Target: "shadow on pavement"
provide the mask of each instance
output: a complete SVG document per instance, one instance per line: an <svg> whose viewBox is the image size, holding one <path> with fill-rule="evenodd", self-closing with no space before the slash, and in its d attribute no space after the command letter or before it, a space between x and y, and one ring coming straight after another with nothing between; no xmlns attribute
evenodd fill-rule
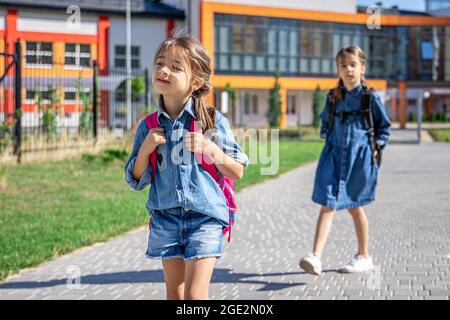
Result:
<svg viewBox="0 0 450 320"><path fill-rule="evenodd" d="M235 273L230 269L218 268L214 270L211 283L241 283L261 285L262 287L256 290L260 291L282 290L291 287L305 285L305 282L286 281L286 282L264 279L260 278L304 275L304 272L266 273ZM139 283L164 283L163 269L158 270L136 271L85 275L80 277L79 284L84 285L88 284L93 285L128 283L134 284ZM33 289L51 287L69 284L74 285L74 278L66 278L44 281L13 281L0 284L0 289ZM326 270L322 272L335 272L335 270Z"/></svg>

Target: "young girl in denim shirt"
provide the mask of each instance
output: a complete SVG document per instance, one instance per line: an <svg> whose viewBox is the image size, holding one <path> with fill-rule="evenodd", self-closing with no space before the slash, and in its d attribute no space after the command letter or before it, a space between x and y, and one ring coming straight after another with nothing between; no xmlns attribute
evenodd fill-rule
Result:
<svg viewBox="0 0 450 320"><path fill-rule="evenodd" d="M140 191L152 181L146 206L151 215L147 254L149 258L162 258L167 295L167 299L207 299L210 281L216 260L221 256L222 230L229 225L229 210L223 193L214 179L195 159L195 155L201 154L206 155L222 175L234 180L240 179L249 160L234 139L227 119L213 108L206 105L205 99L210 90L210 58L205 48L195 39L189 35L176 35L164 41L156 51L152 76L152 82L160 95L157 117L160 127L149 129L145 121L141 121L138 126L132 152L125 168L127 181L132 188ZM149 155L157 150L157 170L153 171L149 163ZM197 121L199 129L194 132L189 130L191 121ZM206 133L214 130L214 138L208 139Z"/></svg>
<svg viewBox="0 0 450 320"><path fill-rule="evenodd" d="M368 223L363 206L375 201L375 190L377 182L378 166L375 160L378 152L387 144L390 133L390 122L380 97L376 92L370 91L364 77L366 63L365 54L358 46L350 46L339 51L336 57L336 62L340 78L336 87L329 94L335 110L333 123L331 132L329 123L330 99L328 99L321 117L322 122L321 135L326 141L317 168L312 199L316 203L322 205L317 224L313 252L302 258L300 262L300 267L310 274L319 275L322 270L321 258L324 246L330 230L335 210L348 209L354 221L358 243L358 252L342 270L343 272L354 273L369 271L374 267L368 251ZM372 149L370 135L361 108L362 95L370 93L370 105L372 118L374 133L372 140L375 148Z"/></svg>

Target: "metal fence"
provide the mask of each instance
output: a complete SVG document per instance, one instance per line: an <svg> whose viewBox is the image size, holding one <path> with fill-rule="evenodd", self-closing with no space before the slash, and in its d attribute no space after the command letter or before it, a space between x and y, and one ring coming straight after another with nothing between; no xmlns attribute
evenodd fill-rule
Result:
<svg viewBox="0 0 450 320"><path fill-rule="evenodd" d="M148 98L149 94L148 71L133 69L131 75L131 105L127 104L127 70L119 69L102 70L101 76L95 60L88 66L76 69L63 63L52 62L50 66L21 65L24 60L19 41L14 54L0 53L6 60L6 68L0 79L0 156L16 157L20 163L23 154L32 152L81 148L104 141L123 137L127 132L127 115L131 112L131 123L133 127L149 110Z"/></svg>

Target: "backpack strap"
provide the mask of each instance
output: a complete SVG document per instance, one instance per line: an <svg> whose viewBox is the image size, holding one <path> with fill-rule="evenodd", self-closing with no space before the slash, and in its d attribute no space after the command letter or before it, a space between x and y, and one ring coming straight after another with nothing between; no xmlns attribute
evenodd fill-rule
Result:
<svg viewBox="0 0 450 320"><path fill-rule="evenodd" d="M158 127L160 126L158 120L158 114L159 113L155 112L145 117L146 124L149 130L153 128ZM149 159L149 163L152 169L151 179L151 183L154 180L157 168L157 148L155 148L155 150L150 154Z"/></svg>
<svg viewBox="0 0 450 320"><path fill-rule="evenodd" d="M334 122L336 114L336 110L335 93L335 89L330 89L327 95L328 111L328 132L327 136L329 137L329 136L332 131L334 126Z"/></svg>
<svg viewBox="0 0 450 320"><path fill-rule="evenodd" d="M195 157L197 161L202 167L205 171L209 173L222 189L223 188L224 180L224 176L222 176L217 168L212 161L207 155L198 153L194 153ZM196 118L192 117L189 129L190 132L197 132L200 130L197 126L198 122L197 123Z"/></svg>
<svg viewBox="0 0 450 320"><path fill-rule="evenodd" d="M374 155L377 150L375 138L374 122L373 119L371 104L373 95L373 91L369 88L363 88L363 92L361 96L360 103L360 107L364 122L366 129L369 134L369 141L372 152L372 155ZM381 155L378 149L378 157L373 156L373 160L379 163L379 157Z"/></svg>
<svg viewBox="0 0 450 320"><path fill-rule="evenodd" d="M226 176L222 175L218 169L207 155L204 154L194 153L195 157L197 161L201 166L216 182L223 193L227 203L229 211L229 225L223 229L223 235L228 234L228 242L230 242L231 237L231 233L232 227L235 221L235 214L237 210L236 204L234 198L234 181ZM200 130L197 126L196 118L192 117L189 130L191 132L197 132Z"/></svg>

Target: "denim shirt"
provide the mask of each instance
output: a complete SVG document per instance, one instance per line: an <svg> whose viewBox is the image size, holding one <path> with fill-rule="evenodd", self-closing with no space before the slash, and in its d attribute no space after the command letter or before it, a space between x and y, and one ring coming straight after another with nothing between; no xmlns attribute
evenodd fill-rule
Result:
<svg viewBox="0 0 450 320"><path fill-rule="evenodd" d="M176 119L172 120L164 110L160 103L158 107L158 120L165 133L166 143L157 147L158 168L156 172L155 179L150 188L146 206L149 213L155 210L165 210L182 206L185 210L191 210L208 215L217 219L226 227L229 223L228 209L224 195L211 175L204 170L202 166L195 161L193 153L186 149L183 136L188 132L191 120L195 115L195 108L192 96L187 102L182 111ZM216 110L215 115L215 127L217 131L212 140L229 156L246 167L249 161L247 156L236 142L233 135L228 120ZM142 190L150 183L152 170L149 165L139 181L134 178L132 173L139 150L149 131L146 124L145 120L141 120L137 129L132 151L125 167L126 180L130 187L138 191Z"/></svg>
<svg viewBox="0 0 450 320"><path fill-rule="evenodd" d="M328 125L328 113L329 107L327 103L321 115L322 124L321 129L321 136L327 139L322 151L317 168L312 199L317 203L337 210L357 207L369 204L375 200L375 191L377 183L378 169L377 164L373 160L368 131L365 127L363 115L350 115L344 119L336 115L333 129L327 137ZM391 123L379 95L374 91L371 105L374 124L375 138L377 145L386 145L389 139ZM360 110L360 101L363 90L361 84L349 92L343 86L343 99L336 104L336 112L351 112Z"/></svg>

